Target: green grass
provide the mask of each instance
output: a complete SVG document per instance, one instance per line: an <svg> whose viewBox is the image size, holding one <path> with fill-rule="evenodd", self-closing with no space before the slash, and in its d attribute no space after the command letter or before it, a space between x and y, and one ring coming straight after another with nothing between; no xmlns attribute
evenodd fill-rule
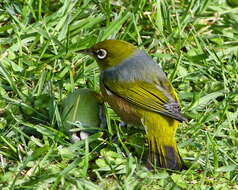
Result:
<svg viewBox="0 0 238 190"><path fill-rule="evenodd" d="M0 4L0 189L126 189L186 189L223 190L238 189L238 129L238 7L231 7L227 5L225 0L196 0L186 1L166 0L159 1L145 0L131 1L63 0L59 1L49 0L3 0ZM130 42L147 51L164 69L180 96L183 112L190 121L178 128L177 139L182 156L189 167L187 171L177 172L171 172L164 169L159 169L153 172L146 169L143 157L147 148L143 129L138 130L135 126L126 128L118 126L119 118L107 107L108 130L94 134L85 141L80 141L75 144L70 143L68 136L62 132L61 101L76 88L88 87L99 91L98 82L99 71L95 62L87 56L77 53L77 50L89 47L96 42L111 38L122 39Z"/></svg>

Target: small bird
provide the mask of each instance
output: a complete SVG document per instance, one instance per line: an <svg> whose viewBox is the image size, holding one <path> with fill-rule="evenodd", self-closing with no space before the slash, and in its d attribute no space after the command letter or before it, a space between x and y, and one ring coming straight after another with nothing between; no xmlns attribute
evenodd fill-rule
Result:
<svg viewBox="0 0 238 190"><path fill-rule="evenodd" d="M144 51L139 49L130 43L120 40L105 40L94 45L93 47L79 51L82 53L90 55L95 58L101 71L100 78L100 89L104 99L121 118L124 122L136 125L143 125L147 134L149 149L149 154L147 162L147 167L150 169L157 167L166 168L174 170L181 170L186 168L186 167L179 153L176 143L175 134L180 121L181 123L187 119L180 113L180 107L178 97L172 85L159 65L149 56Z"/></svg>
<svg viewBox="0 0 238 190"><path fill-rule="evenodd" d="M91 89L85 88L80 88L69 94L65 98L62 103L62 111L61 116L63 123L62 127L62 131L70 136L70 139L73 143L87 138L89 136L97 132L101 129L106 128L107 124L105 115L104 111L104 107L101 95L95 91ZM79 129L76 132L75 129Z"/></svg>

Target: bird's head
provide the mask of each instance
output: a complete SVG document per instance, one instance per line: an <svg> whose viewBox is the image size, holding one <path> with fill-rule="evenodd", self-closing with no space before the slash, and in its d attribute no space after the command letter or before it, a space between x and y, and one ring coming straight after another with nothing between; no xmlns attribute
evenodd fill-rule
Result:
<svg viewBox="0 0 238 190"><path fill-rule="evenodd" d="M111 68L120 64L121 63L135 52L137 49L135 46L127 42L120 40L106 40L96 44L92 47L87 49L81 50L79 51L82 53L84 53L93 56L96 60L101 70L105 70L106 69Z"/></svg>

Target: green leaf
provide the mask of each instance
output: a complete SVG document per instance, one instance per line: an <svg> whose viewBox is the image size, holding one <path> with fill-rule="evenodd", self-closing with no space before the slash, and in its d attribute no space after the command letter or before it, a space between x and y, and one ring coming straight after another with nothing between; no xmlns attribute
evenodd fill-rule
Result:
<svg viewBox="0 0 238 190"><path fill-rule="evenodd" d="M184 180L182 176L183 175L173 173L171 176L171 177L175 184L184 189L186 189L188 185Z"/></svg>
<svg viewBox="0 0 238 190"><path fill-rule="evenodd" d="M217 172L231 172L237 170L238 170L238 165L233 164L233 165L224 166L216 169Z"/></svg>

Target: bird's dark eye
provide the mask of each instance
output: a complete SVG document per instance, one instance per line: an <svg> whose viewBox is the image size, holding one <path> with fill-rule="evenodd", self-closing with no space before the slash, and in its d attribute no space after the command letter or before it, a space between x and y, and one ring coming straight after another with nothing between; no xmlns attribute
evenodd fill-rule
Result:
<svg viewBox="0 0 238 190"><path fill-rule="evenodd" d="M107 55L107 51L104 49L100 49L96 51L97 57L99 59L105 59Z"/></svg>

